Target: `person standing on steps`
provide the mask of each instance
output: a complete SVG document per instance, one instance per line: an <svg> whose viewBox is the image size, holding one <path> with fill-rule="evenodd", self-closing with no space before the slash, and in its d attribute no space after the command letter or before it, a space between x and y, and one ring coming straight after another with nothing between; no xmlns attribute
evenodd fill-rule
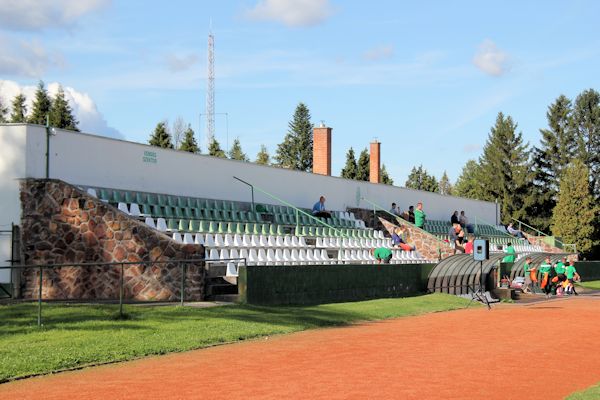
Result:
<svg viewBox="0 0 600 400"><path fill-rule="evenodd" d="M423 229L426 217L425 213L423 211L423 206L422 202L418 202L417 205L416 210L414 210L415 222L415 224L418 228Z"/></svg>

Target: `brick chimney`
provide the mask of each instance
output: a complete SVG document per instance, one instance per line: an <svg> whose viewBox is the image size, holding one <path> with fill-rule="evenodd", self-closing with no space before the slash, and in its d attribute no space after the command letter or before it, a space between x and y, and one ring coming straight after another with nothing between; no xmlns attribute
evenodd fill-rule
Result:
<svg viewBox="0 0 600 400"><path fill-rule="evenodd" d="M371 183L380 183L380 143L376 140L370 143L370 172L369 179Z"/></svg>
<svg viewBox="0 0 600 400"><path fill-rule="evenodd" d="M313 133L313 173L331 176L331 136L332 128L328 127L322 122L321 122L320 126L314 128Z"/></svg>

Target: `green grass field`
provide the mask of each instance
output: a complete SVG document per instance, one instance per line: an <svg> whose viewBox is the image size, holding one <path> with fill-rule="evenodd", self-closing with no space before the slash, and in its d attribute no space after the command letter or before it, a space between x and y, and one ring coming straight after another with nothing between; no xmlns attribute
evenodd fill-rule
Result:
<svg viewBox="0 0 600 400"><path fill-rule="evenodd" d="M309 329L350 324L355 322L377 320L461 308L468 304L468 300L449 295L435 294L401 299L389 299L299 307L224 306L204 309L174 306L126 306L127 320L117 319L118 305L81 305L43 304L44 326L39 329L36 324L37 309L35 303L0 306L0 382L14 378L102 363L127 360L152 355L183 351L212 345L277 334L282 334Z"/></svg>
<svg viewBox="0 0 600 400"><path fill-rule="evenodd" d="M583 391L576 392L568 396L565 400L595 400L600 399L600 384L591 387Z"/></svg>
<svg viewBox="0 0 600 400"><path fill-rule="evenodd" d="M598 290L600 290L600 280L598 280L596 281L581 282L576 285L587 289Z"/></svg>

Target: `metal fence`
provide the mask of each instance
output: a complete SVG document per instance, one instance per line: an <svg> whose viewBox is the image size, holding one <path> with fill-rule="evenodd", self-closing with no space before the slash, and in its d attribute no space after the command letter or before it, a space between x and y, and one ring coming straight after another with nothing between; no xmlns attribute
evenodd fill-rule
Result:
<svg viewBox="0 0 600 400"><path fill-rule="evenodd" d="M240 264L246 265L246 258L236 258L213 260L202 258L200 259L177 260L155 261L113 262L85 263L45 264L37 265L22 265L6 266L0 267L0 269L21 270L37 270L39 274L37 289L38 293L37 299L37 322L38 326L42 326L42 311L44 280L43 282L44 270L58 268L82 268L103 267L116 268L119 272L119 317L123 318L125 314L123 313L125 272L126 268L141 265L146 266L159 265L170 266L181 269L180 291L179 302L182 307L185 301L186 277L186 273L188 266L192 265L217 264L226 264L233 263L236 273ZM87 301L95 299L84 299Z"/></svg>

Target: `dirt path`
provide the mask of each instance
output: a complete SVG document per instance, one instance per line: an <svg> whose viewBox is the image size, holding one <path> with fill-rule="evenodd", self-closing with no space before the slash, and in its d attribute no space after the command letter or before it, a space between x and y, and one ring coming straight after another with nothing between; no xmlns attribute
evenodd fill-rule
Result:
<svg viewBox="0 0 600 400"><path fill-rule="evenodd" d="M574 391L585 388L600 381L600 299L580 297L522 306L502 306L491 311L484 309L469 309L332 329L319 330L100 367L0 385L0 398L13 399L202 399L399 399L561 399Z"/></svg>

